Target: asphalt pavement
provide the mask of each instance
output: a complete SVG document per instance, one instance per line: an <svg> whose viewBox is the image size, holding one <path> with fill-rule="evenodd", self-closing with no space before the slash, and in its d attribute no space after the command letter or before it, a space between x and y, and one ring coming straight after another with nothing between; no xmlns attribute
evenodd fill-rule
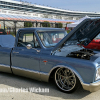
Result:
<svg viewBox="0 0 100 100"><path fill-rule="evenodd" d="M100 90L95 92L91 93L82 89L82 88L81 86L78 90L71 94L64 93L58 90L58 89L54 84L53 82L45 83L47 82L42 82L31 79L30 79L23 77L13 75L5 73L0 73L0 100L100 100ZM32 88L39 89L37 88L44 89L49 89L49 92L38 92L40 91L36 92L30 91L24 90L27 92L21 92L17 91L16 93L14 90L14 92L8 89L12 89L12 88L16 90L21 89L19 90L23 89ZM3 89L6 89L10 91L3 91Z"/></svg>

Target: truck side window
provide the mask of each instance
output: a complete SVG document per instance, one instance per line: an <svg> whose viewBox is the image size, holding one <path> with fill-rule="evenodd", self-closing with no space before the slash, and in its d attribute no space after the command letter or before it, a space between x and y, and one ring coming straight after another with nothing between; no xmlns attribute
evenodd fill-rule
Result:
<svg viewBox="0 0 100 100"><path fill-rule="evenodd" d="M24 32L26 33L21 33L19 34L18 45L16 46L21 47L25 47L30 44L32 47L33 48L40 48L39 44L34 33L28 33Z"/></svg>

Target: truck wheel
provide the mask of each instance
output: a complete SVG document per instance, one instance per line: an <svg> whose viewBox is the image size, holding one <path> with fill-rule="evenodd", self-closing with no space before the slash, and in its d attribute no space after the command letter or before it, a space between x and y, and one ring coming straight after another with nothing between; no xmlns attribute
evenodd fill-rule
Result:
<svg viewBox="0 0 100 100"><path fill-rule="evenodd" d="M62 91L68 93L72 93L73 92L79 87L80 83L78 79L74 73L70 70L66 68L58 68L55 73L54 77L56 77L54 79L57 87Z"/></svg>

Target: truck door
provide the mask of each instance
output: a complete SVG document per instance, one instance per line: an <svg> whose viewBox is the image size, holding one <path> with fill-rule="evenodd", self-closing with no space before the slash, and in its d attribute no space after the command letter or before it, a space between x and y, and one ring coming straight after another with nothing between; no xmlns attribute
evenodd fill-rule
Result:
<svg viewBox="0 0 100 100"><path fill-rule="evenodd" d="M12 49L10 48L4 47L0 47L0 71L4 72L13 73L11 72L10 63L10 54Z"/></svg>
<svg viewBox="0 0 100 100"><path fill-rule="evenodd" d="M22 33L21 31L19 35L17 47L14 48L11 55L12 60L11 58L12 64L12 70L14 74L23 76L28 77L35 79L40 79L40 73L39 75L40 70L39 66L40 67L39 63L40 65L40 53L39 55L40 51L40 47L36 38L35 34L32 32L27 32L23 31Z"/></svg>
<svg viewBox="0 0 100 100"><path fill-rule="evenodd" d="M12 49L14 46L15 38L11 35L0 35L0 73L1 71L4 72L13 73L11 72L10 63L10 56Z"/></svg>

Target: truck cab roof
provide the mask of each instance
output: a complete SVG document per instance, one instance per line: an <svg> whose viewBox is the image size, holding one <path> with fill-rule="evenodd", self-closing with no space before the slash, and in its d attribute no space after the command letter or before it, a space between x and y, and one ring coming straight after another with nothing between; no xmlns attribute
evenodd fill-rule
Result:
<svg viewBox="0 0 100 100"><path fill-rule="evenodd" d="M65 30L62 28L53 28L41 27L36 28L38 27L32 27L30 28L23 28L19 29L19 31L30 30L30 31L35 30L33 31L42 30Z"/></svg>

